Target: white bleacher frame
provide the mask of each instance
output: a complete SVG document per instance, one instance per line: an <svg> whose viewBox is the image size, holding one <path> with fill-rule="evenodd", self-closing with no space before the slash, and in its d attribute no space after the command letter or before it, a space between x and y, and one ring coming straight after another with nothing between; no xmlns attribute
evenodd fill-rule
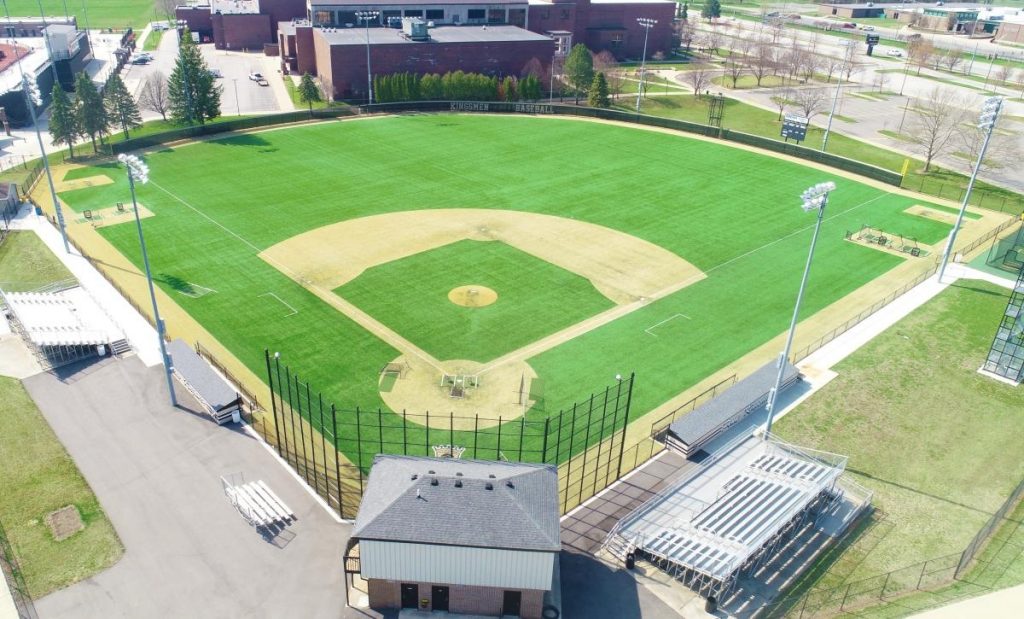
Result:
<svg viewBox="0 0 1024 619"><path fill-rule="evenodd" d="M721 598L734 587L740 573L755 569L773 556L780 545L792 534L801 529L812 515L821 514L841 492L836 484L845 469L847 458L836 454L793 446L770 435L766 438L739 436L703 462L696 468L621 520L605 539L605 548L621 558L628 552L637 552L703 595Z"/></svg>
<svg viewBox="0 0 1024 619"><path fill-rule="evenodd" d="M295 520L295 513L261 480L246 483L242 472L221 477L222 489L227 497L246 522L257 529L265 529L275 526L284 526Z"/></svg>

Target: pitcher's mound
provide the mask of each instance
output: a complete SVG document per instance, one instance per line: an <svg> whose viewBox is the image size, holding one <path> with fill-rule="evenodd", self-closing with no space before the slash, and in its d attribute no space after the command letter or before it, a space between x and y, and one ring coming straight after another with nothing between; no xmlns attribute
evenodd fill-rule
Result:
<svg viewBox="0 0 1024 619"><path fill-rule="evenodd" d="M468 307L483 307L494 303L497 299L498 295L494 290L483 286L475 285L459 286L453 289L447 294L450 301L458 305Z"/></svg>

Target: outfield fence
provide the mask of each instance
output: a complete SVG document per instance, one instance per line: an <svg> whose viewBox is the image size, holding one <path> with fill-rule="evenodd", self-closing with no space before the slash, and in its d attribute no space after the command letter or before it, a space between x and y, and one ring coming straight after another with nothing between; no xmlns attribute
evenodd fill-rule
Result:
<svg viewBox="0 0 1024 619"><path fill-rule="evenodd" d="M24 580L21 570L2 523L0 523L0 570L6 582L15 606L18 619L39 619Z"/></svg>

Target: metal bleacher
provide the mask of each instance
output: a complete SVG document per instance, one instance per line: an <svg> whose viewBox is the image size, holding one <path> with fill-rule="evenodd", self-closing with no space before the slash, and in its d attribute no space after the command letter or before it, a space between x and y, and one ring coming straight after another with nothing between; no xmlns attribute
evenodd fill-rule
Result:
<svg viewBox="0 0 1024 619"><path fill-rule="evenodd" d="M605 548L616 555L631 551L646 557L702 594L721 597L734 587L739 572L769 558L788 534L801 527L810 516L830 505L841 492L836 484L845 467L846 457L791 446L774 438L748 437L726 449L716 459L683 478L620 521L605 540Z"/></svg>
<svg viewBox="0 0 1024 619"><path fill-rule="evenodd" d="M221 478L223 489L232 504L249 524L258 528L265 528L277 525L285 526L295 519L294 512L261 480L251 482L237 481L234 475L230 478Z"/></svg>

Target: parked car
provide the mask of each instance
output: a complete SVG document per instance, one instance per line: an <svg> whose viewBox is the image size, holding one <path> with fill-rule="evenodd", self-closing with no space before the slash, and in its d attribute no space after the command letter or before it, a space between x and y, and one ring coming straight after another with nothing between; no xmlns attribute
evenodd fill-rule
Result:
<svg viewBox="0 0 1024 619"><path fill-rule="evenodd" d="M137 65L145 65L151 62L153 60L149 57L139 56L131 59L130 64Z"/></svg>
<svg viewBox="0 0 1024 619"><path fill-rule="evenodd" d="M256 81L259 86L268 87L269 83L267 79L261 77Z"/></svg>
<svg viewBox="0 0 1024 619"><path fill-rule="evenodd" d="M848 23L843 23L842 26L844 28L852 29L857 27L856 23L850 22L846 22Z"/></svg>
<svg viewBox="0 0 1024 619"><path fill-rule="evenodd" d="M869 25L864 25L866 26L862 26L859 28L863 31L874 31L875 29L874 27Z"/></svg>
<svg viewBox="0 0 1024 619"><path fill-rule="evenodd" d="M209 69L209 72L210 76L216 79L223 78L223 76L222 72L218 69L214 68L215 69Z"/></svg>
<svg viewBox="0 0 1024 619"><path fill-rule="evenodd" d="M164 31L169 30L169 25L165 22L153 22L151 25L151 29L154 31Z"/></svg>
<svg viewBox="0 0 1024 619"><path fill-rule="evenodd" d="M887 56L896 57L902 57L903 53L899 50L895 49L891 49L886 52Z"/></svg>
<svg viewBox="0 0 1024 619"><path fill-rule="evenodd" d="M145 61L149 61L153 60L153 55L148 52L143 52L135 54L134 59L144 59Z"/></svg>
<svg viewBox="0 0 1024 619"><path fill-rule="evenodd" d="M249 73L249 78L250 80L259 82L257 81L264 79L265 79L262 73L254 71Z"/></svg>

